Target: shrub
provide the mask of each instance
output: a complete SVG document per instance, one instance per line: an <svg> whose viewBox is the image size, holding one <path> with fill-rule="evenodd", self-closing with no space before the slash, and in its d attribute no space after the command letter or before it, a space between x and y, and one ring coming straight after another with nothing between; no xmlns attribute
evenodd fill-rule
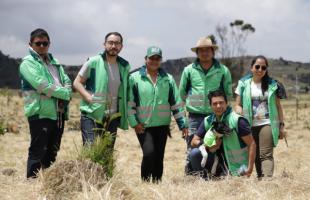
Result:
<svg viewBox="0 0 310 200"><path fill-rule="evenodd" d="M4 135L6 131L5 124L4 126L4 122L1 118L0 120L0 135Z"/></svg>
<svg viewBox="0 0 310 200"><path fill-rule="evenodd" d="M97 137L96 138L93 144L85 145L81 151L79 157L81 159L89 159L92 161L101 165L106 173L107 177L111 177L113 176L113 172L115 165L113 154L114 149L113 148L113 135L103 129L96 129L96 131L101 131L104 133Z"/></svg>

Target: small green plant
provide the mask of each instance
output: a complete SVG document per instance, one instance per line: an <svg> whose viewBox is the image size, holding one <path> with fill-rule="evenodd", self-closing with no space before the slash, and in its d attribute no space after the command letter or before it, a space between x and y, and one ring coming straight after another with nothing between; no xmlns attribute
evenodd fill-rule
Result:
<svg viewBox="0 0 310 200"><path fill-rule="evenodd" d="M4 122L1 118L0 121L0 135L4 135L6 130L4 123Z"/></svg>
<svg viewBox="0 0 310 200"><path fill-rule="evenodd" d="M84 146L81 152L79 157L82 159L89 159L92 161L101 165L106 173L107 177L112 177L113 175L113 171L115 167L115 164L113 154L113 135L103 129L96 129L96 131L101 131L104 133L100 136L96 137L94 143L90 144Z"/></svg>

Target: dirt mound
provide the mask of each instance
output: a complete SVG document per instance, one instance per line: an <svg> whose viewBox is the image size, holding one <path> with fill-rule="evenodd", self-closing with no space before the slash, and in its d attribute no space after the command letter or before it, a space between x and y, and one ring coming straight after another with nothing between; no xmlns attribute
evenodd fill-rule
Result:
<svg viewBox="0 0 310 200"><path fill-rule="evenodd" d="M71 197L75 194L82 191L87 190L94 187L98 189L104 186L108 181L105 172L101 166L88 160L71 160L69 161L65 161L54 164L51 168L43 172L40 178L42 179L42 188L44 192L48 199L66 199L66 197Z"/></svg>

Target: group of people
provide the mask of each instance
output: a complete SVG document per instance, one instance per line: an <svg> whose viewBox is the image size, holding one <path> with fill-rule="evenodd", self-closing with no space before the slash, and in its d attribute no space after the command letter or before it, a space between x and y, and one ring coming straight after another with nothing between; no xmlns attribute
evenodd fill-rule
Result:
<svg viewBox="0 0 310 200"><path fill-rule="evenodd" d="M95 139L102 134L111 134L113 139L111 149L114 145L118 128L126 130L129 125L134 129L143 153L143 157L141 165L141 180L156 182L161 180L163 172L163 165L166 142L169 135L172 114L186 142L187 148L185 171L186 175L197 175L206 178L229 175L238 176L250 176L255 165L258 177L272 177L274 166L273 149L284 135L284 120L280 99L285 98L285 91L280 83L268 76L268 60L263 56L256 56L251 63L251 73L239 80L237 88L235 92L237 96L234 110L228 102L233 96L231 75L228 68L215 59L215 53L218 47L210 38L206 37L199 39L195 47L191 49L197 56L196 61L185 67L178 87L173 77L160 67L163 57L161 48L153 45L146 50L145 65L132 71L129 62L119 56L123 46L123 36L117 32L111 32L106 35L103 45L104 51L92 57L88 58L81 68L73 83L73 87L80 95L81 127L83 146L92 145ZM42 29L36 29L30 33L29 50L29 55L23 58L20 69L25 114L28 119L31 138L28 154L27 169L27 178L36 177L39 170L47 168L55 161L60 145L65 122L68 118L68 106L71 99L72 89L71 81L58 61L49 53L50 41L48 33ZM104 127L106 132L97 130Z"/></svg>

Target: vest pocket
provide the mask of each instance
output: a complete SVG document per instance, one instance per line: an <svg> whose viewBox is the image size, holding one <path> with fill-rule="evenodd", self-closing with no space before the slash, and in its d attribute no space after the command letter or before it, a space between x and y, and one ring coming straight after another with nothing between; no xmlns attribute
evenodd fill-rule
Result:
<svg viewBox="0 0 310 200"><path fill-rule="evenodd" d="M40 96L37 92L33 90L28 90L30 91L23 91L22 96L23 94L24 103L25 113L27 117L37 114L40 109Z"/></svg>
<svg viewBox="0 0 310 200"><path fill-rule="evenodd" d="M48 117L56 117L56 101L54 99L44 95L40 95L40 107L39 112L40 110L40 115Z"/></svg>

